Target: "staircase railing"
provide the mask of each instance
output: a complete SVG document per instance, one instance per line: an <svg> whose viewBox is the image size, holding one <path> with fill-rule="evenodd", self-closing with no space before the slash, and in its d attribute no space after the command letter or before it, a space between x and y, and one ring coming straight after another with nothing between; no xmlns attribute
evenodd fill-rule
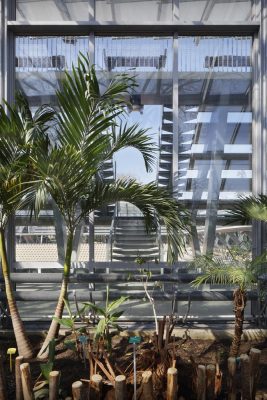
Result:
<svg viewBox="0 0 267 400"><path fill-rule="evenodd" d="M115 231L116 227L116 219L118 215L118 204L116 201L115 205L112 218L109 234L107 244L107 253L109 261L113 262L112 261L113 245Z"/></svg>

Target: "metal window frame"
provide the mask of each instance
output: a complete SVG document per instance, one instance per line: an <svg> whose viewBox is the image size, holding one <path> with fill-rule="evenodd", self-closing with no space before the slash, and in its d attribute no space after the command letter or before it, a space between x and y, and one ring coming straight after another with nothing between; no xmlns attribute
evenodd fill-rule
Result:
<svg viewBox="0 0 267 400"><path fill-rule="evenodd" d="M267 120L265 116L267 105L267 0L253 0L252 19L250 23L232 23L219 25L203 22L195 23L179 22L179 0L173 0L173 20L167 23L152 23L148 21L142 24L129 24L125 21L118 23L100 23L95 21L95 0L88 0L89 21L48 21L36 22L15 20L16 0L1 0L0 9L1 34L0 39L1 48L0 59L0 97L12 101L14 93L15 74L14 51L15 36L34 35L90 35L89 44L89 53L94 57L94 35L105 36L110 35L123 36L127 31L127 36L161 36L170 35L174 37L174 42L178 40L178 36L202 36L206 35L213 36L253 36L252 58L253 72L252 107L253 120L252 129L252 143L253 147L252 164L253 178L252 182L254 194L267 193L267 178L266 174L267 160L266 150L267 142ZM253 222L253 255L259 255L267 246L267 239L266 224ZM14 220L9 224L8 235L8 256L12 266L15 262L15 233ZM173 99L178 102L178 87L173 87ZM174 154L176 160L178 155Z"/></svg>

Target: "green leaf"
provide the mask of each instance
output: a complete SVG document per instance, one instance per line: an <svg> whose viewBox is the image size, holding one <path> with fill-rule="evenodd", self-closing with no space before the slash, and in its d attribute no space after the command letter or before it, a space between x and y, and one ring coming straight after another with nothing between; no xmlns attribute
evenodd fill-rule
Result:
<svg viewBox="0 0 267 400"><path fill-rule="evenodd" d="M109 313L114 310L121 306L128 298L128 297L123 296L119 298L108 304L107 311Z"/></svg>
<svg viewBox="0 0 267 400"><path fill-rule="evenodd" d="M55 317L52 318L57 321L59 324L69 328L73 328L74 324L75 323L71 320L73 319L67 318L60 318L62 319Z"/></svg>
<svg viewBox="0 0 267 400"><path fill-rule="evenodd" d="M51 371L52 373L53 367L53 363L51 362L49 362L45 364L40 364L40 368L43 375L48 382L49 379L49 375Z"/></svg>
<svg viewBox="0 0 267 400"><path fill-rule="evenodd" d="M96 334L98 337L104 334L106 326L106 322L104 318L100 320L97 325L96 330Z"/></svg>
<svg viewBox="0 0 267 400"><path fill-rule="evenodd" d="M66 340L65 339L64 344L67 349L73 350L71 351L76 351L76 342L72 340Z"/></svg>

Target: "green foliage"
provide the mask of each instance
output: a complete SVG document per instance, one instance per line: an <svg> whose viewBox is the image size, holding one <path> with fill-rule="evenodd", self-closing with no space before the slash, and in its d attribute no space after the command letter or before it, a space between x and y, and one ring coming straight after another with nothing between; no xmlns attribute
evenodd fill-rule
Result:
<svg viewBox="0 0 267 400"><path fill-rule="evenodd" d="M95 329L95 341L99 343L102 339L107 346L109 352L111 349L111 335L110 330L113 329L117 330L121 330L121 329L118 323L118 320L124 311L117 311L120 306L129 298L124 296L123 296L109 303L108 297L109 293L107 289L107 295L106 300L105 307L101 307L96 305L92 303L84 303L87 308L93 311L99 317L99 321Z"/></svg>
<svg viewBox="0 0 267 400"><path fill-rule="evenodd" d="M191 285L197 287L202 284L207 283L225 285L233 285L237 286L242 290L247 290L257 283L259 275L262 270L262 265L266 263L266 257L267 253L265 252L261 255L251 260L251 255L246 243L243 243L238 246L228 249L224 261L222 258L209 256L210 255L198 256L193 263L196 268L201 268L202 274L192 281Z"/></svg>
<svg viewBox="0 0 267 400"><path fill-rule="evenodd" d="M43 364L40 364L40 368L43 376L46 380L47 382L49 379L49 375L53 370L54 363L55 357L55 345L56 347L55 339L51 339L48 345L48 359L47 363Z"/></svg>
<svg viewBox="0 0 267 400"><path fill-rule="evenodd" d="M239 202L233 206L229 213L229 222L234 223L251 224L251 220L254 219L261 221L267 222L267 196L262 194L256 196L252 195L244 197L240 197Z"/></svg>

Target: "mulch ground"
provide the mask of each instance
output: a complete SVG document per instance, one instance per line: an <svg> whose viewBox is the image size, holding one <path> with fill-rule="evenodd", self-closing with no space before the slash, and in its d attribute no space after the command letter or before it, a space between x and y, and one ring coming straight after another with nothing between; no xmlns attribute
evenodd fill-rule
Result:
<svg viewBox="0 0 267 400"><path fill-rule="evenodd" d="M176 339L174 349L177 360L179 392L179 396L183 396L186 400L195 400L195 395L193 386L194 378L194 370L192 361L197 364L214 364L218 361L223 374L223 385L221 393L218 399L227 399L226 392L227 361L230 343L226 341L198 340L189 339ZM71 395L71 387L72 383L82 378L89 379L89 373L88 362L85 366L81 358L76 352L65 348L63 336L58 343L56 349L56 357L54 369L61 371L61 377L60 386L62 399ZM127 369L129 375L131 375L132 365L132 345L129 345L127 334L122 337L116 335L113 339L113 351L111 357L113 366L116 364L118 368L117 372ZM9 347L17 347L14 339L4 337L0 337L0 353L4 361L8 393L8 400L15 400L15 383L14 372L9 372L9 359L6 353ZM259 342L243 342L241 345L240 354L244 353L248 353L251 347L255 347L262 350L260 361L261 372L258 389L267 389L267 341ZM152 345L147 336L139 347L139 364L143 364L143 371L147 368L151 360L150 357ZM30 364L33 381L35 382L40 374L40 363L33 359ZM31 341L37 353L42 340L41 336L32 336ZM110 400L114 398L114 396L110 386L106 386L104 398ZM132 385L128 385L128 398L132 399ZM164 392L157 396L157 400L164 399Z"/></svg>

